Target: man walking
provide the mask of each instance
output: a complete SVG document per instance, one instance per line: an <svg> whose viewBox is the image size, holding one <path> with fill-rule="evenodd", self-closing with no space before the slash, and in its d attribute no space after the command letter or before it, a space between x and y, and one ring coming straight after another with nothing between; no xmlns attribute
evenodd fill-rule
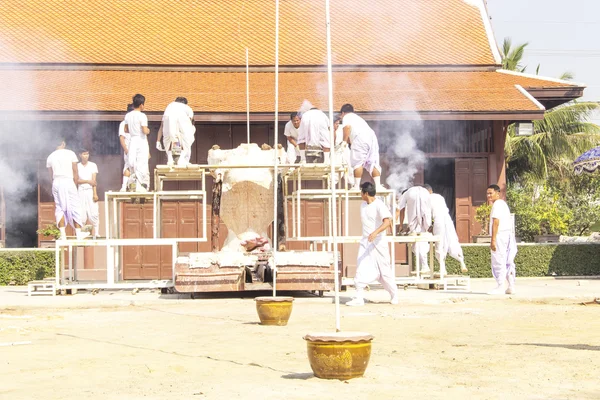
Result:
<svg viewBox="0 0 600 400"><path fill-rule="evenodd" d="M357 269L355 279L356 297L345 304L349 306L364 306L363 292L367 285L374 281L380 282L391 297L390 304L398 304L397 287L390 259L390 253L386 233L387 229L393 225L391 212L383 202L376 195L376 188L371 182L365 182L361 187L361 197L364 201L361 205L362 238L360 242L357 263Z"/></svg>
<svg viewBox="0 0 600 400"><path fill-rule="evenodd" d="M66 223L75 228L76 233L76 237L79 241L90 235L81 231L81 226L83 221L81 210L80 201L76 186L78 180L77 157L74 152L65 148L66 144L65 140L61 139L56 150L48 156L46 164L52 180L52 192L55 204L55 214L56 222L60 232L60 240L66 240Z"/></svg>
<svg viewBox="0 0 600 400"><path fill-rule="evenodd" d="M491 263L492 273L498 285L491 291L487 294L515 294L515 285L516 269L514 261L517 251L516 241L513 231L513 223L509 208L506 202L500 198L500 189L498 185L490 185L486 192L487 201L492 203L492 207L490 217L490 223L491 241L490 245L491 253ZM504 282L508 280L508 288L504 291Z"/></svg>

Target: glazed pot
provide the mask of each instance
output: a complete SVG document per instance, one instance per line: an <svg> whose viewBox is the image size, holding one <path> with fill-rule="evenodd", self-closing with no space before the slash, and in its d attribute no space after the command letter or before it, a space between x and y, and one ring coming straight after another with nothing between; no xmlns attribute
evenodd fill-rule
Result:
<svg viewBox="0 0 600 400"><path fill-rule="evenodd" d="M276 297L268 296L266 297L259 297L255 298L257 311L262 325L274 325L283 326L287 325L289 319L292 311L292 307L294 298L292 297L274 296Z"/></svg>
<svg viewBox="0 0 600 400"><path fill-rule="evenodd" d="M371 343L374 337L368 333L360 332L336 332L334 333L315 333L307 334L304 338L307 342L307 348L309 361L312 369L316 377L324 379L335 379L346 380L363 376L368 364L371 353Z"/></svg>

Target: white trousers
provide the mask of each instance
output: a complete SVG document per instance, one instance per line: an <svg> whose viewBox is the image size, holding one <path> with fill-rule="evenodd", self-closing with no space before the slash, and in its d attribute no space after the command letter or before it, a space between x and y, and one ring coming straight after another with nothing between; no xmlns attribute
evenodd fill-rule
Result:
<svg viewBox="0 0 600 400"><path fill-rule="evenodd" d="M360 242L357 263L357 269L354 281L358 296L362 298L362 292L367 285L375 281L381 283L392 298L396 296L397 292L397 286L395 282L395 275L390 262L390 253L387 241L385 239L379 238L374 242L369 243L367 238L363 238Z"/></svg>
<svg viewBox="0 0 600 400"><path fill-rule="evenodd" d="M496 238L496 251L491 251L491 263L492 273L499 287L506 281L508 281L509 286L513 286L515 281L516 271L514 260L517 253L517 248L515 238L511 231L505 232L498 232Z"/></svg>
<svg viewBox="0 0 600 400"><path fill-rule="evenodd" d="M381 171L378 141L374 133L370 133L368 134L364 134L358 135L353 139L351 144L350 163L353 170L363 166L371 175L376 168L380 173Z"/></svg>
<svg viewBox="0 0 600 400"><path fill-rule="evenodd" d="M98 203L93 201L93 188L85 188L79 187L78 192L80 200L82 212L82 220L85 224L85 222L90 221L94 227L94 234L98 235L99 225L99 210Z"/></svg>
<svg viewBox="0 0 600 400"><path fill-rule="evenodd" d="M464 262L464 258L463 251L461 246L452 220L449 214L447 213L443 216L436 218L433 227L433 234L440 237L440 241L436 246L435 254L440 266L440 270L446 272L445 260L448 254L449 255L461 263L461 266Z"/></svg>
<svg viewBox="0 0 600 400"><path fill-rule="evenodd" d="M149 170L149 149L148 142L146 137L137 137L131 137L131 138L128 156L128 161L132 171L140 182L147 185L149 190L150 177Z"/></svg>
<svg viewBox="0 0 600 400"><path fill-rule="evenodd" d="M79 196L74 182L72 178L65 177L63 178L57 178L53 179L52 192L55 204L55 216L57 225L64 216L65 223L75 228L75 223L82 225L83 221Z"/></svg>

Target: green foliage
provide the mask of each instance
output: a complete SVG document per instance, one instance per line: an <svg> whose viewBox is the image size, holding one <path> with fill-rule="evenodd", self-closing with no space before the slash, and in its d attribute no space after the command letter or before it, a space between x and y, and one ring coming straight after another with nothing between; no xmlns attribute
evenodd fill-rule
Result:
<svg viewBox="0 0 600 400"><path fill-rule="evenodd" d="M60 238L60 231L56 224L49 224L44 228L40 229L36 231L36 233L43 236L50 237L56 240Z"/></svg>
<svg viewBox="0 0 600 400"><path fill-rule="evenodd" d="M521 72L525 72L527 67L521 66L521 61L523 57L525 48L528 46L528 43L524 43L512 48L512 39L508 37L504 39L503 44L501 49L502 55L502 68L508 70Z"/></svg>
<svg viewBox="0 0 600 400"><path fill-rule="evenodd" d="M6 285L11 284L20 285L24 285L33 280L39 280L55 275L55 255L54 251L4 251L0 253L0 285Z"/></svg>
<svg viewBox="0 0 600 400"><path fill-rule="evenodd" d="M491 204L485 203L477 207L475 215L475 219L481 224L481 235L489 235L489 220L491 212Z"/></svg>
<svg viewBox="0 0 600 400"><path fill-rule="evenodd" d="M554 245L538 244L536 245L518 245L518 252L515 260L517 277L568 276L587 276L600 275L600 244L562 244ZM491 259L489 247L484 245L463 246L463 250L470 277L475 278L491 278ZM448 256L447 261L447 269L450 274L460 274L460 263Z"/></svg>

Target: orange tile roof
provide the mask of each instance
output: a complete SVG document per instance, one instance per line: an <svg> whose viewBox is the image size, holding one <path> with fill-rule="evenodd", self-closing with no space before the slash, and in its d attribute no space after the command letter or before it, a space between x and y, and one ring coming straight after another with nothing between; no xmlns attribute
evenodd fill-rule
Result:
<svg viewBox="0 0 600 400"><path fill-rule="evenodd" d="M249 47L251 65L274 65L274 28L275 2L271 0L143 0L1 0L0 5L0 63L52 63L166 65L245 65L245 48ZM331 0L333 63L341 65L491 65L495 64L479 8L464 0ZM280 2L280 65L322 65L326 64L325 13L324 0L285 0Z"/></svg>
<svg viewBox="0 0 600 400"><path fill-rule="evenodd" d="M172 72L114 71L0 70L0 81L6 84L0 97L0 111L123 111L133 95L138 92L146 96L146 111L159 112L178 96L186 96L195 112L215 113L246 112L246 85L244 73ZM494 72L338 72L334 73L334 100L336 108L349 101L358 111L379 112L495 112L539 111L536 105L514 86L518 84L526 88L543 87L571 87L564 83ZM305 98L321 108L327 108L327 78L324 72L280 72L280 112L296 111ZM250 73L251 113L265 113L274 111L274 73Z"/></svg>

